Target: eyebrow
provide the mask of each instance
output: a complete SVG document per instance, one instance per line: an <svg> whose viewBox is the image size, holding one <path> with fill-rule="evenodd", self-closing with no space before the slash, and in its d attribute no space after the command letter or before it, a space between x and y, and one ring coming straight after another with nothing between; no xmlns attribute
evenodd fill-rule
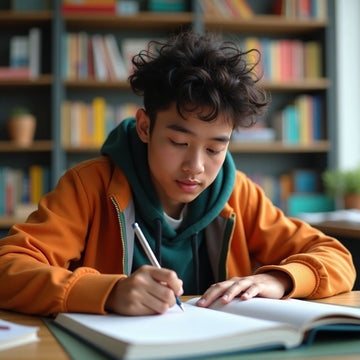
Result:
<svg viewBox="0 0 360 360"><path fill-rule="evenodd" d="M185 127L182 126L177 124L171 124L166 127L169 129L179 132L192 135L194 135L196 134ZM230 138L228 136L224 135L225 136L219 136L209 139L210 140L226 143L230 142Z"/></svg>

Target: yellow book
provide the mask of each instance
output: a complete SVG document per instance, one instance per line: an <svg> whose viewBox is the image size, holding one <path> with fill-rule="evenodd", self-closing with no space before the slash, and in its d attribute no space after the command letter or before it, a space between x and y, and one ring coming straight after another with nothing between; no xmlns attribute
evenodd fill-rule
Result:
<svg viewBox="0 0 360 360"><path fill-rule="evenodd" d="M94 145L99 147L102 145L105 140L106 128L105 130L106 124L105 126L106 110L106 102L104 98L100 97L97 97L93 99L93 108L94 130Z"/></svg>
<svg viewBox="0 0 360 360"><path fill-rule="evenodd" d="M39 202L41 197L43 193L43 167L38 165L33 165L29 167L30 187L30 199L31 203L36 204Z"/></svg>
<svg viewBox="0 0 360 360"><path fill-rule="evenodd" d="M253 51L248 54L247 55L247 60L249 64L250 65L254 65L258 63L254 69L254 73L258 76L263 74L264 69L263 65L263 61L261 57L262 53L262 49L260 39L256 37L249 37L245 38L245 47L246 51L250 50L255 49L259 51L259 53Z"/></svg>
<svg viewBox="0 0 360 360"><path fill-rule="evenodd" d="M319 42L315 41L310 41L305 43L305 77L308 78L317 78L321 77L323 72L322 67L322 52L321 45Z"/></svg>
<svg viewBox="0 0 360 360"><path fill-rule="evenodd" d="M92 130L93 125L92 123L88 104L84 103L82 103L80 109L79 108L80 122L80 146L91 146L93 145L93 141L94 133Z"/></svg>
<svg viewBox="0 0 360 360"><path fill-rule="evenodd" d="M233 5L241 15L242 18L247 19L252 18L254 14L253 10L251 8L246 1L247 0L231 0L231 2Z"/></svg>
<svg viewBox="0 0 360 360"><path fill-rule="evenodd" d="M312 140L312 117L310 105L310 97L306 95L300 95L295 101L299 113L300 133L300 143L305 144L309 144Z"/></svg>
<svg viewBox="0 0 360 360"><path fill-rule="evenodd" d="M71 143L70 139L71 129L70 118L71 120L71 102L69 101L63 101L61 105L61 143L63 148L65 148L69 147Z"/></svg>

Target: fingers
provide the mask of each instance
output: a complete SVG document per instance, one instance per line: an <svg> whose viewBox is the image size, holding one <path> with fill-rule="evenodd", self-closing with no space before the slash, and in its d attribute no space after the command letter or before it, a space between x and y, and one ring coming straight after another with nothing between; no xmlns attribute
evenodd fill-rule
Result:
<svg viewBox="0 0 360 360"><path fill-rule="evenodd" d="M237 296L241 294L245 300L258 295L257 285L256 287L248 277L244 278L233 278L229 280L222 282L214 284L205 292L197 304L200 306L206 307L212 304L216 299L220 298L222 303L226 304L233 300Z"/></svg>
<svg viewBox="0 0 360 360"><path fill-rule="evenodd" d="M176 272L172 270L161 268L163 269L158 269L153 267L147 266L143 267L150 270L152 278L157 282L165 285L172 290L175 295L180 296L183 294L183 286L182 288L183 282L177 276Z"/></svg>
<svg viewBox="0 0 360 360"><path fill-rule="evenodd" d="M248 300L254 297L259 296L271 298L282 298L286 292L290 291L292 285L292 281L288 275L281 271L272 271L267 273L244 277L235 277L226 281L218 283L213 285L206 291L198 302L198 306L207 307L213 303L219 297L222 303L226 304L233 300L235 297L240 296L242 300Z"/></svg>
<svg viewBox="0 0 360 360"><path fill-rule="evenodd" d="M143 266L128 277L118 281L109 295L105 305L105 309L124 315L147 315L167 312L169 308L175 305L175 294L179 296L183 294L182 285L182 281L177 276L175 272L167 269L160 269L150 266Z"/></svg>

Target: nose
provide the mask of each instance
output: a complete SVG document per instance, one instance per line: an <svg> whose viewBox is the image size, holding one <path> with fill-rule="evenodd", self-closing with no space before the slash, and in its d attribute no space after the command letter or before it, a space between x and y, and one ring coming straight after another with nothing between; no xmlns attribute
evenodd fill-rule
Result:
<svg viewBox="0 0 360 360"><path fill-rule="evenodd" d="M195 175L203 173L205 169L203 156L202 155L200 151L190 151L186 154L186 158L183 162L182 168L184 172L191 175Z"/></svg>

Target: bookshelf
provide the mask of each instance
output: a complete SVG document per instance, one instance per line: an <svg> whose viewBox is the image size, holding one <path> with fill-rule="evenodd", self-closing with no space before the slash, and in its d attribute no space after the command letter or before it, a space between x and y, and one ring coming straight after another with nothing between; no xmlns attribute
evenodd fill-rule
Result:
<svg viewBox="0 0 360 360"><path fill-rule="evenodd" d="M61 0L53 0L51 10L36 11L28 13L22 13L9 10L8 1L0 0L0 27L5 44L13 33L24 33L33 26L40 27L44 32L42 52L43 64L41 74L36 80L0 80L0 93L5 103L0 113L0 125L3 129L6 119L6 114L12 105L16 103L18 96L25 100L30 93L27 102L33 104L35 114L38 119L37 135L31 149L22 149L15 146L4 136L0 136L0 167L19 162L19 166L24 166L24 161L50 166L52 187L54 186L64 170L78 161L98 154L98 147L88 146L82 147L62 146L61 137L61 105L64 100L77 100L90 101L97 96L104 96L111 104L118 101L137 102L142 100L131 93L129 85L126 81L97 81L93 79L79 80L64 79L61 75L61 38L67 32L114 33L118 42L127 37L164 37L170 32L182 27L193 27L197 29L221 32L226 36L241 38L248 36L283 38L315 39L323 45L324 76L319 78L284 81L262 80L262 86L271 92L273 100L269 110L270 114L299 94L319 94L325 101L324 139L307 144L290 145L278 140L269 143L247 142L230 144L230 149L234 156L237 166L246 172L252 172L256 167L275 175L298 168L326 169L334 160L335 145L334 136L335 121L334 100L335 93L333 87L335 68L330 59L336 58L331 38L334 25L333 0L327 0L328 16L323 19L288 19L279 15L272 15L270 9L273 0L247 0L255 13L253 17L246 19L234 19L217 16L213 17L201 14L196 0L189 1L188 11L179 13L153 13L141 10L138 14L129 16L90 14L84 15L72 14L62 15L60 10ZM6 228L16 221L12 216L0 217L0 228ZM3 48L0 58L3 62L9 51Z"/></svg>

